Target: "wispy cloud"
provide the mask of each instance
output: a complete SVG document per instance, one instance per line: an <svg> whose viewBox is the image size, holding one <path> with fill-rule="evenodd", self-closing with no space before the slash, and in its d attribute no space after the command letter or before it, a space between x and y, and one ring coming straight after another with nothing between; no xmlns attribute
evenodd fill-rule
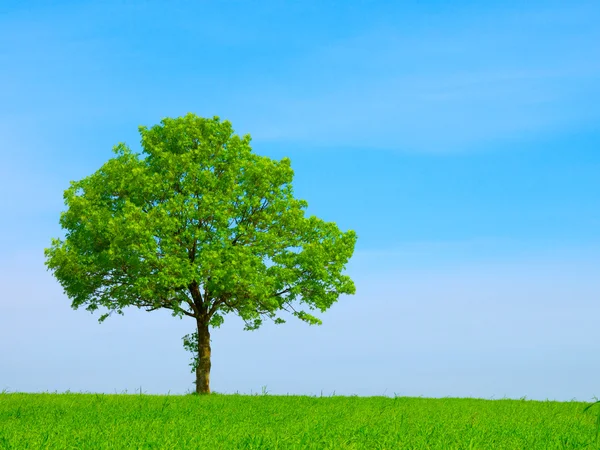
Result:
<svg viewBox="0 0 600 450"><path fill-rule="evenodd" d="M302 141L311 143L393 148L435 152L465 149L475 144L565 131L573 127L591 127L600 116L600 111L581 106L592 98L600 99L598 51L594 43L600 40L600 33L593 26L577 27L583 22L589 26L589 17L584 17L583 12L571 13L571 23L562 23L564 33L556 34L545 22L537 22L531 28L526 20L517 20L505 11L491 22L478 25L474 21L463 27L461 21L436 27L381 27L369 33L326 45L281 67L287 81L263 86L252 100L259 112L254 129L256 138L263 140ZM553 12L551 16L558 19L569 7Z"/></svg>

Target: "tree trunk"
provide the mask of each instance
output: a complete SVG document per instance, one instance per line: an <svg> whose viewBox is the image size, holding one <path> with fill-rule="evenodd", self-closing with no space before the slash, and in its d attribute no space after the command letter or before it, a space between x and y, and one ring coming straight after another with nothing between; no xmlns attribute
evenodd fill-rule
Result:
<svg viewBox="0 0 600 450"><path fill-rule="evenodd" d="M196 369L196 394L210 394L210 380L211 358L210 336L208 322L201 320L197 320L198 332L198 365Z"/></svg>

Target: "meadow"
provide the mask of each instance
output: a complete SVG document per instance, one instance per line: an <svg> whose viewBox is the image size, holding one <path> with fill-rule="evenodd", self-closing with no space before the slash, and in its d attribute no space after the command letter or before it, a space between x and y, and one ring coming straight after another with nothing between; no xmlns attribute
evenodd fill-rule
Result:
<svg viewBox="0 0 600 450"><path fill-rule="evenodd" d="M270 396L264 388L262 394L247 395L214 393L208 396L188 395L156 395L138 394L48 393L0 393L0 449L232 449L546 449L597 449L597 413L588 407L594 403L499 399L395 397L319 396Z"/></svg>

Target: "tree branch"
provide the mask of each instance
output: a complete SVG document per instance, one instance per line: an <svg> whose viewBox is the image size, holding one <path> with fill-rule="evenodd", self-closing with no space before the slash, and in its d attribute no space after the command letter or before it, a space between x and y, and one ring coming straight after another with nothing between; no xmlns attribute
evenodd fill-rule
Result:
<svg viewBox="0 0 600 450"><path fill-rule="evenodd" d="M256 209L249 207L242 215L239 221L236 220L236 228L240 224L245 222L252 225L256 228L258 220L256 214L265 210L270 204L267 199L263 199L263 201L260 207ZM244 233L239 233L233 240L231 244L234 245L244 236Z"/></svg>
<svg viewBox="0 0 600 450"><path fill-rule="evenodd" d="M144 310L147 312L151 312L162 308L173 310L175 309L171 306L164 304L163 305L157 306L153 306L149 309ZM180 310L184 315L195 318L196 317L195 315L190 313L184 309L180 309ZM150 305L139 305L142 307L148 307L152 305Z"/></svg>
<svg viewBox="0 0 600 450"><path fill-rule="evenodd" d="M208 313L208 316L211 317L217 311L218 307L219 306L224 303L224 299L223 297L219 297L221 298L215 300L212 305Z"/></svg>
<svg viewBox="0 0 600 450"><path fill-rule="evenodd" d="M291 304L291 302L285 302L293 311L297 313L297 312ZM291 312L285 308L282 309L284 309L289 312Z"/></svg>
<svg viewBox="0 0 600 450"><path fill-rule="evenodd" d="M207 297L203 298L198 284L195 280L190 283L188 288L192 296L193 301L189 303L193 310L199 317L207 314L208 306L204 304Z"/></svg>
<svg viewBox="0 0 600 450"><path fill-rule="evenodd" d="M188 253L189 258L191 263L193 263L195 260L196 252L196 248L198 240L199 239L195 238L194 241L191 251L189 252Z"/></svg>
<svg viewBox="0 0 600 450"><path fill-rule="evenodd" d="M285 293L287 293L291 291L292 287L287 287L289 288L285 289L284 290L274 294L274 296L279 296Z"/></svg>
<svg viewBox="0 0 600 450"><path fill-rule="evenodd" d="M150 308L145 310L146 312L150 312L163 308L173 310L174 310L174 307L168 303L166 303L164 299L160 300L165 303L158 306L156 306L153 304L147 304L149 303L138 305L138 307L148 307ZM196 316L193 314L183 309L179 310L185 315L195 318Z"/></svg>

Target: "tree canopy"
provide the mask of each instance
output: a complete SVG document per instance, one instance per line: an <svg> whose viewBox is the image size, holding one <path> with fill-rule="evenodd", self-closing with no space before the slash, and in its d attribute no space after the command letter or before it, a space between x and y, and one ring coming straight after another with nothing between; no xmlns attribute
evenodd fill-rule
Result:
<svg viewBox="0 0 600 450"><path fill-rule="evenodd" d="M266 317L279 324L285 321L276 314L283 309L309 324L321 324L321 320L301 308L325 312L342 294L355 294L354 282L342 272L353 253L357 237L354 231L341 232L335 223L324 221L314 216L305 217L306 201L293 198L292 181L294 174L288 157L278 161L252 153L249 134L241 138L233 133L231 124L216 117L208 119L189 114L178 118L167 118L151 128L139 127L144 159L122 142L113 148L116 157L110 159L95 173L78 181L72 181L63 196L68 210L61 213L60 224L66 231L65 240L52 239L52 246L45 250L47 268L52 270L76 309L82 306L93 312L101 306L109 310L98 319L102 323L113 311L123 315L123 307L132 306L152 311L161 308L171 309L173 316L195 318L197 329L192 338L184 337L184 346L199 353L193 364L197 374L197 393L209 393L210 341L208 327L220 327L227 313L235 313L243 319L247 330L258 329Z"/></svg>

